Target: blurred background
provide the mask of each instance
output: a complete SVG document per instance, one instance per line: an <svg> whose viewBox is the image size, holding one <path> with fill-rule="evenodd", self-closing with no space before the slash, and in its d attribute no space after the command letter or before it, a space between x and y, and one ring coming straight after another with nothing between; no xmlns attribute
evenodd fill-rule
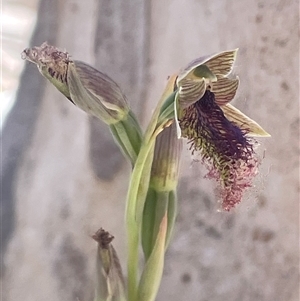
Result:
<svg viewBox="0 0 300 301"><path fill-rule="evenodd" d="M1 2L1 84L0 97L1 121L1 129L9 112L14 103L20 75L25 63L20 58L20 49L27 46L30 40L34 26L36 21L38 0L22 1L13 1L5 0Z"/></svg>
<svg viewBox="0 0 300 301"><path fill-rule="evenodd" d="M20 59L20 53L26 47L39 45L45 41L68 51L74 59L85 61L113 78L122 88L144 127L163 90L167 77L199 56L238 47L239 51L234 73L240 77L241 84L234 102L237 107L260 124L271 134L271 138L260 140L260 150L263 161L254 187L239 206L230 213L218 211L219 205L214 193L214 184L203 178L206 172L202 165L193 161L187 145L184 149L179 190L179 211L175 233L167 254L163 279L157 300L242 301L299 301L299 42L299 5L297 0L252 1L154 0L85 0L48 0L14 1L2 2L2 75L1 106L2 110L1 229L1 282L5 301L60 300L93 300L96 244L90 237L101 226L115 236L114 245L121 259L122 265L126 267L126 253L124 221L124 204L130 167L114 144L106 127L100 122L89 117L74 106L41 76L35 66Z"/></svg>

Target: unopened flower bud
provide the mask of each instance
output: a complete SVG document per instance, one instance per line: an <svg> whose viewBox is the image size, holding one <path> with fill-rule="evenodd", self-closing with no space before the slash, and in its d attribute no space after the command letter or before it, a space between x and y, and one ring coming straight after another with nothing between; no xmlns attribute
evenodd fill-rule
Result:
<svg viewBox="0 0 300 301"><path fill-rule="evenodd" d="M142 138L142 132L135 116L129 107L125 97L117 84L110 78L106 75L83 62L71 59L68 53L46 43L44 43L39 47L26 48L21 54L22 58L27 60L36 64L41 74L45 77L64 95L74 104L86 112L95 116L110 126L112 134L125 156L129 158L132 164L134 164L139 151Z"/></svg>
<svg viewBox="0 0 300 301"><path fill-rule="evenodd" d="M129 109L126 99L118 85L109 77L85 63L71 59L68 53L46 43L44 43L39 47L26 48L22 53L20 57L36 64L41 74L47 78L53 85L71 101L80 108L86 112L99 118L108 124L113 124L123 119L127 116Z"/></svg>
<svg viewBox="0 0 300 301"><path fill-rule="evenodd" d="M179 169L182 146L182 139L178 139L176 133L176 126L174 122L168 127L164 128L162 132L157 136L152 164L149 189L147 194L143 214L142 237L142 244L144 253L146 260L151 255L159 232L159 228L163 217L167 215L167 220L166 249L169 242L174 226L177 210L177 189L179 173Z"/></svg>
<svg viewBox="0 0 300 301"><path fill-rule="evenodd" d="M167 127L157 136L156 141L153 160L152 165L150 182L150 186L155 188L160 191L168 191L176 189L178 181L180 159L182 148L182 140L177 138L176 131L176 127L174 123Z"/></svg>

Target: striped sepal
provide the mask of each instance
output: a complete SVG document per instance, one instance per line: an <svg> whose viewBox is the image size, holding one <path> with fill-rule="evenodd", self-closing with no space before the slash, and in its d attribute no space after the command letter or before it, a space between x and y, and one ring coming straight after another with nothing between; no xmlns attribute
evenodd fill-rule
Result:
<svg viewBox="0 0 300 301"><path fill-rule="evenodd" d="M214 93L216 102L219 106L225 105L233 99L236 93L239 84L239 80L238 78L234 79L230 79L226 77L222 78L219 78L216 82L212 83L212 86L211 91Z"/></svg>
<svg viewBox="0 0 300 301"><path fill-rule="evenodd" d="M203 78L197 81L189 79L184 79L180 82L179 95L179 104L180 108L185 108L191 105L197 101L204 95L206 88L205 78L204 80Z"/></svg>
<svg viewBox="0 0 300 301"><path fill-rule="evenodd" d="M233 106L229 104L220 107L223 111L226 118L230 121L237 125L240 128L245 131L248 136L255 137L270 137L270 134L265 131L260 125L250 118L244 114L239 110Z"/></svg>

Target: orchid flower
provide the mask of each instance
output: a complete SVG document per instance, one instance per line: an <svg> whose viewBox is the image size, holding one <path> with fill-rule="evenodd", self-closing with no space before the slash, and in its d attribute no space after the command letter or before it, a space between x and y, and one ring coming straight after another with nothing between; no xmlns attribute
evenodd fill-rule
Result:
<svg viewBox="0 0 300 301"><path fill-rule="evenodd" d="M253 137L266 137L270 136L263 128L229 103L235 96L239 83L239 79L229 77L237 54L237 49L197 59L192 62L183 70L178 75L176 82L177 93L175 97L175 119L178 137L187 138L192 152L199 152L203 162L209 170L207 177L216 179L219 184L218 188L222 202L222 209L228 211L241 201L244 191L252 185L252 180L258 171L259 159L255 152L256 141Z"/></svg>

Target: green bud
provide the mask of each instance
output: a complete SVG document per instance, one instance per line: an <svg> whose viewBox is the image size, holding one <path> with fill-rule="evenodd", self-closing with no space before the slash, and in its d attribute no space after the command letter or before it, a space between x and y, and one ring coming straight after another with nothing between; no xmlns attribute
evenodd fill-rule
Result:
<svg viewBox="0 0 300 301"><path fill-rule="evenodd" d="M171 123L173 124L166 128L157 136L155 147L153 160L152 165L150 182L150 186L154 188L158 191L170 191L176 189L178 181L179 169L180 158L182 149L182 140L177 138L176 129L175 123Z"/></svg>
<svg viewBox="0 0 300 301"><path fill-rule="evenodd" d="M157 237L163 216L168 215L168 221L166 239L166 248L170 238L176 217L177 197L176 190L178 182L180 157L182 148L182 140L177 139L175 122L172 125L166 128L157 136L152 164L149 189L147 195L144 207L142 229L142 244L144 253L146 260L149 258L153 250Z"/></svg>
<svg viewBox="0 0 300 301"><path fill-rule="evenodd" d="M125 284L120 263L116 252L114 248L110 242L115 238L101 228L92 236L94 240L98 242L97 259L97 280L96 295L94 301L125 301L126 299Z"/></svg>

